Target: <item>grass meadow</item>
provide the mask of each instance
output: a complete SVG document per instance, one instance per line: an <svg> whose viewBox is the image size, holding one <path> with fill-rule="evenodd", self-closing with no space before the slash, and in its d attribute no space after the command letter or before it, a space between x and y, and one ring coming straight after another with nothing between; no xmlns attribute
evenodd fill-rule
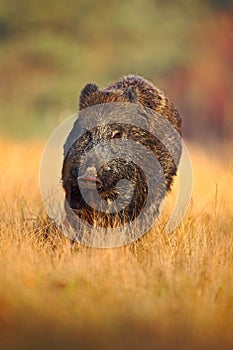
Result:
<svg viewBox="0 0 233 350"><path fill-rule="evenodd" d="M159 0L82 1L0 0L0 254L0 350L78 349L145 350L149 349L176 350L233 350L233 174L232 143L223 140L232 140L233 95L232 90L232 0L163 1ZM91 249L76 243L72 247L69 239L59 232L47 217L41 200L39 186L39 169L42 152L49 135L64 118L76 112L81 89L88 83L96 83L101 89L127 74L138 74L150 80L170 97L183 117L183 135L193 142L188 145L193 165L194 185L192 201L185 218L171 234L166 234L165 228L176 199L177 185L167 199L163 214L156 225L141 239L127 246L113 249Z"/></svg>
<svg viewBox="0 0 233 350"><path fill-rule="evenodd" d="M169 195L165 210L158 223L151 231L138 241L128 246L112 249L93 249L81 246L76 243L72 248L69 240L60 233L47 219L40 197L38 179L40 158L44 145L43 141L27 141L15 142L9 139L1 139L0 168L1 173L0 182L1 203L0 222L0 349L40 349L45 348L66 349L233 349L233 215L232 211L233 195L231 185L233 181L233 163L229 153L233 151L229 145L218 147L218 156L213 148L205 149L190 143L189 149L193 165L194 177L193 198L187 214L179 227L168 236L165 232L165 226L174 201L174 194Z"/></svg>

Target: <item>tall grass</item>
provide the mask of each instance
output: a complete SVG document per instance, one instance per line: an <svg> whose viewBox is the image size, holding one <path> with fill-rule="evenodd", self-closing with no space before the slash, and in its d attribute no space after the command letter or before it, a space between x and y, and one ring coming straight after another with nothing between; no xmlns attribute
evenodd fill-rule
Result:
<svg viewBox="0 0 233 350"><path fill-rule="evenodd" d="M170 194L165 212L158 225L140 240L128 246L109 250L101 250L82 247L78 244L71 246L70 241L61 234L46 217L40 198L38 184L39 162L43 145L35 142L15 143L4 139L1 143L0 165L1 169L0 187L1 195L0 230L0 341L1 349L40 349L45 347L60 349L191 349L230 349L233 345L233 272L232 197L231 184L233 179L232 162L222 152L222 160L194 146L190 147L194 170L194 190L192 204L186 217L177 229L168 236L165 232L165 225L175 198Z"/></svg>

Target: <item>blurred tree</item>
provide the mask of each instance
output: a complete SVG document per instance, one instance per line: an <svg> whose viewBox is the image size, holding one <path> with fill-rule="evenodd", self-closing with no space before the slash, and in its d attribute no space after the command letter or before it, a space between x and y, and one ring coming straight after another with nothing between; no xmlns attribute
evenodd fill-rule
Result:
<svg viewBox="0 0 233 350"><path fill-rule="evenodd" d="M229 127L229 116L232 112L232 106L227 101L230 95L229 88L230 64L232 56L230 34L232 30L230 5L229 1L146 0L93 1L59 0L55 1L35 0L0 0L0 73L1 77L0 94L1 111L0 125L3 130L23 136L41 134L47 135L60 119L76 109L78 92L85 83L91 81L104 85L127 73L137 73L146 77L162 88L166 89L169 95L187 118L185 125L185 133L190 137L199 137L200 129L213 130L209 133L225 135Z"/></svg>

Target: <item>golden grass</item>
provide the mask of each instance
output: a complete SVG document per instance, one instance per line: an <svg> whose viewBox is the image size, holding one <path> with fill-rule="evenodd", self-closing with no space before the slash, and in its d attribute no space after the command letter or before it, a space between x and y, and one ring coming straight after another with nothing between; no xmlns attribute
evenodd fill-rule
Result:
<svg viewBox="0 0 233 350"><path fill-rule="evenodd" d="M43 146L43 142L19 143L3 140L0 144L1 148L0 161L1 174L0 183L1 200L0 223L0 279L0 349L39 349L43 348L72 349L231 349L233 345L233 221L232 207L233 197L231 186L233 182L233 169L232 162L228 157L231 150L222 148L220 160L209 151L205 151L191 144L190 149L194 172L194 189L192 202L186 217L176 230L168 236L164 229L174 198L170 195L166 210L158 225L137 242L129 246L107 250L101 250L82 247L77 244L71 249L70 241L58 232L47 219L41 204L38 181L39 163Z"/></svg>

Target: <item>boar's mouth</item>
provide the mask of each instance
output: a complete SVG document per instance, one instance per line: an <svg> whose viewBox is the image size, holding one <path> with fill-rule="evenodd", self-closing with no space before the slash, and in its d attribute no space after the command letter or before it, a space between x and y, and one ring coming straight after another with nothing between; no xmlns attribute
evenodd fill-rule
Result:
<svg viewBox="0 0 233 350"><path fill-rule="evenodd" d="M103 185L102 184L102 181L97 177L89 175L85 175L77 177L77 179L80 185L84 188L92 190L92 189L96 189L97 184L99 186Z"/></svg>
<svg viewBox="0 0 233 350"><path fill-rule="evenodd" d="M118 196L118 190L116 189L116 185L121 178L119 175L111 178L109 171L104 171L96 176L92 174L85 174L76 178L78 180L73 182L73 186L68 190L69 196L66 197L67 201L66 205L70 207L70 208L78 217L92 225L94 224L100 227L116 227L134 220L145 206L147 199L147 185L145 176L140 169L138 169L137 178L135 178L134 188L134 192L130 202L121 210L117 212L104 212L101 208L97 209L91 206L96 202L96 196L100 196L103 200L113 202ZM132 172L135 168L135 164L130 164L123 160L123 166L118 169L122 171L122 179L125 171L127 168L128 180L131 178ZM83 195L84 191L88 197L88 203L84 200ZM145 189L142 194L142 188L146 188Z"/></svg>

